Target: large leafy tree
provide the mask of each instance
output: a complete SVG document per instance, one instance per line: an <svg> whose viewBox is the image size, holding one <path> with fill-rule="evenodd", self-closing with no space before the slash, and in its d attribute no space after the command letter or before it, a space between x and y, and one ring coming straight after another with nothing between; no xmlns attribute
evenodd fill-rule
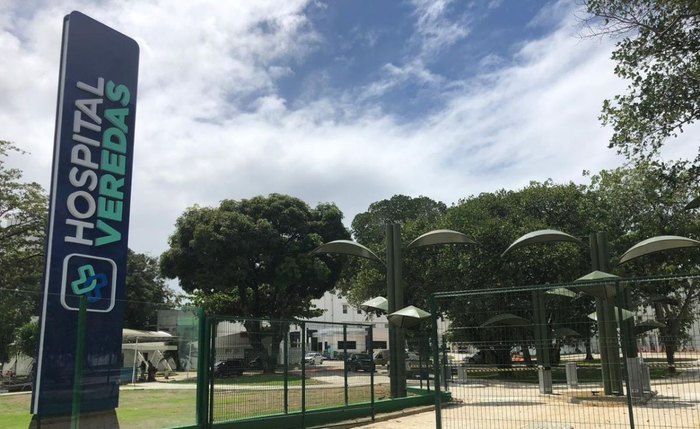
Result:
<svg viewBox="0 0 700 429"><path fill-rule="evenodd" d="M33 356L35 355L39 339L39 325L38 321L29 321L15 330L14 335L14 341L9 350L13 353L23 354L26 356Z"/></svg>
<svg viewBox="0 0 700 429"><path fill-rule="evenodd" d="M242 319L251 317L281 319L317 316L320 310L313 308L311 301L334 287L340 275L341 264L330 256L313 256L308 252L325 242L337 239L348 239L349 235L342 223L342 212L334 204L320 204L312 209L304 202L288 195L272 194L238 201L225 199L218 207L191 207L177 220L176 229L170 239L170 249L161 256L161 269L166 277L179 279L182 288L193 295L197 304L204 306L210 313L237 316ZM268 355L262 344L263 337L272 335L274 345L279 343L283 332L265 332L264 326L248 319L245 324L252 347L264 357L267 364L273 363L277 347L272 347L272 355Z"/></svg>
<svg viewBox="0 0 700 429"><path fill-rule="evenodd" d="M16 329L28 322L31 316L36 314L39 305L44 251L44 231L46 224L47 198L39 184L23 182L21 170L7 167L5 161L11 152L21 152L11 143L0 140L0 327L0 361L4 361L8 358L9 347Z"/></svg>
<svg viewBox="0 0 700 429"><path fill-rule="evenodd" d="M598 26L597 32L610 34L619 39L612 57L616 63L615 74L629 82L626 92L604 102L601 120L613 127L614 133L609 145L633 159L644 159L656 153L666 138L678 135L685 127L700 118L700 3L696 0L587 0L588 12L603 19L595 21Z"/></svg>
<svg viewBox="0 0 700 429"><path fill-rule="evenodd" d="M423 196L415 198L403 195L396 195L388 199L382 200L371 204L367 211L356 215L352 223L352 234L357 242L372 249L380 258L384 259L386 234L385 224L401 224L402 239L404 246L413 239L426 232L438 228L439 223L446 210L445 204ZM437 262L441 253L439 248L404 251L404 267L403 278L407 286L404 289L405 303L425 307L428 296L434 289ZM387 286L384 268L371 261L355 258L349 258L345 266L343 280L339 286L340 291L348 296L351 302L356 304L373 297L386 295Z"/></svg>
<svg viewBox="0 0 700 429"><path fill-rule="evenodd" d="M570 281L586 273L590 264L585 242L589 229L586 213L588 209L583 189L575 184L556 185L549 181L544 183L533 182L526 188L516 191L503 190L492 193L484 193L467 198L448 210L445 220L446 227L464 232L478 242L479 246L467 252L461 252L455 259L459 274L452 276L453 282L443 282L444 288L459 290L478 290L513 286L563 282ZM533 340L532 328L521 326L515 327L495 324L487 328L481 326L493 317L504 314L512 314L529 321L533 321L532 293L518 293L474 295L466 298L443 301L441 309L445 311L453 326L453 341L463 341L490 350L494 361L504 365L510 362L509 352L513 346L521 346L527 360L527 352ZM592 301L587 299L572 300L556 296L548 296L545 303L547 324L552 328L567 327L576 331L584 338L591 336L593 325L584 316L592 311ZM561 243L526 247L501 256L505 249L517 238L529 232L547 228L558 229L583 239L584 244Z"/></svg>
<svg viewBox="0 0 700 429"><path fill-rule="evenodd" d="M175 294L166 284L165 280L161 275L157 258L144 254L134 252L129 248L127 263L126 290L126 302L124 318L124 328L153 330L157 324L157 310L162 309L172 308L175 303Z"/></svg>
<svg viewBox="0 0 700 429"><path fill-rule="evenodd" d="M700 215L695 211L682 210L690 196L700 194L700 186L686 161L666 162L642 162L634 167L625 167L602 172L593 177L589 187L591 203L596 209L592 214L601 227L605 227L610 233L610 252L613 259L622 255L626 249L643 240L658 235L679 235L697 239L700 229ZM631 305L637 308L650 309L654 318L665 325L660 331L659 337L664 345L669 368L673 369L675 354L686 338L688 330L697 317L695 309L700 301L700 283L682 280L636 284L630 289ZM653 254L617 267L617 273L626 277L695 273L700 272L700 252L696 249L684 249Z"/></svg>

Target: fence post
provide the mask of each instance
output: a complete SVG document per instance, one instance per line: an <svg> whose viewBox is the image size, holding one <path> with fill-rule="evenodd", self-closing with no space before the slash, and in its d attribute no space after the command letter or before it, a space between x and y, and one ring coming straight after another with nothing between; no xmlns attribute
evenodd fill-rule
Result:
<svg viewBox="0 0 700 429"><path fill-rule="evenodd" d="M448 364L449 364L447 357L447 344L445 336L443 336L442 339L443 364L442 366L443 372L443 385L446 391L448 388L448 374L449 368ZM450 374L451 376L451 371Z"/></svg>
<svg viewBox="0 0 700 429"><path fill-rule="evenodd" d="M76 352L74 370L74 376L72 402L71 425L71 429L79 429L80 414L82 391L82 375L85 351L85 336L87 308L87 296L83 294L80 298L76 339Z"/></svg>
<svg viewBox="0 0 700 429"><path fill-rule="evenodd" d="M289 336L290 326L287 322L282 326L285 332L283 338L283 352L284 374L284 413L288 415L288 383L289 357L288 352Z"/></svg>
<svg viewBox="0 0 700 429"><path fill-rule="evenodd" d="M214 378L212 368L215 361L216 353L216 349L217 327L218 323L215 318L211 320L207 320L210 326L208 337L209 349L207 364L205 372L209 382L209 396L208 401L209 417L208 421L210 426L213 425L214 417Z"/></svg>
<svg viewBox="0 0 700 429"><path fill-rule="evenodd" d="M374 374L376 367L373 356L373 325L370 325L368 329L369 351L369 355L372 360L371 366L370 377L371 414L372 421L376 420L375 419L375 405L374 378ZM347 393L347 387L346 390Z"/></svg>
<svg viewBox="0 0 700 429"><path fill-rule="evenodd" d="M349 402L348 393L348 384L347 353L347 325L343 323L343 344L344 354L343 352L344 360L344 401L346 408Z"/></svg>
<svg viewBox="0 0 700 429"><path fill-rule="evenodd" d="M208 395L208 385L209 387L207 358L209 354L209 343L207 337L207 322L205 313L203 308L197 309L198 325L198 354L197 370L196 403L196 423L201 428L205 428L208 421L208 407L207 403Z"/></svg>
<svg viewBox="0 0 700 429"><path fill-rule="evenodd" d="M436 429L442 429L441 414L441 403L440 380L439 351L438 340L437 317L438 319L437 309L437 305L434 294L430 296L430 302L432 325L432 342L435 380L434 386L435 396Z"/></svg>
<svg viewBox="0 0 700 429"><path fill-rule="evenodd" d="M635 429L634 417L629 375L629 370L627 361L628 351L626 345L628 340L626 337L627 333L625 328L625 324L623 320L622 305L624 301L623 297L620 293L619 280L615 280L615 285L617 304L617 308L618 312L617 316L618 322L618 327L620 334L620 343L624 346L622 347L623 359L623 375L626 387L626 391L630 429Z"/></svg>
<svg viewBox="0 0 700 429"><path fill-rule="evenodd" d="M305 358L306 350L305 345L307 338L306 330L306 326L305 322L301 322L301 378L302 376L301 385L301 425L302 429L306 428L305 427L306 401L306 394L305 371L306 368L305 363Z"/></svg>

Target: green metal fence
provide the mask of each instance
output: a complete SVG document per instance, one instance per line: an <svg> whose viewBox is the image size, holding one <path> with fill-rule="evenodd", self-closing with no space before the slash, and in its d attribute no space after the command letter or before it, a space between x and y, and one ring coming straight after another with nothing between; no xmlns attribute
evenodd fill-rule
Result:
<svg viewBox="0 0 700 429"><path fill-rule="evenodd" d="M375 395L388 397L389 385L386 375L377 376L373 359L373 341L372 326L367 324L346 324L315 322L209 317L207 321L210 354L208 368L208 424L262 419L274 416L293 416L296 427L306 427L305 417L310 413L335 412L351 407L354 411L365 407L373 419Z"/></svg>
<svg viewBox="0 0 700 429"><path fill-rule="evenodd" d="M441 382L439 391L451 393L452 401L443 403L436 394L436 427L445 429L488 428L508 429L541 427L566 428L699 428L700 423L700 282L696 276L675 277L536 286L434 294L432 298L434 337L433 357L438 361L434 376ZM605 330L613 336L600 334Z"/></svg>

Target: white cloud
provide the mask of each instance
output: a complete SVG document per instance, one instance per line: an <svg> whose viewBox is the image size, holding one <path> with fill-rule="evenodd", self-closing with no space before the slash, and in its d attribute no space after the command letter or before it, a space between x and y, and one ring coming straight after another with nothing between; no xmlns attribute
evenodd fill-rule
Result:
<svg viewBox="0 0 700 429"><path fill-rule="evenodd" d="M446 17L446 12L452 2L451 0L414 0L413 3L416 9L417 20L415 37L421 46L420 56L425 57L430 57L440 52L445 48L453 45L463 39L469 34L470 30L466 16L456 20L451 20Z"/></svg>
<svg viewBox="0 0 700 429"><path fill-rule="evenodd" d="M609 43L578 39L570 13L553 33L540 40L525 41L513 60L488 66L483 74L469 81L452 82L442 111L406 123L384 113L381 106L358 100L364 93L352 87L334 98L321 96L290 106L276 89L276 79L297 72L294 67L322 43L303 13L304 2L151 2L50 3L30 13L22 11L21 25L14 19L0 19L0 57L13 66L0 73L0 136L32 151L32 156L13 160L30 178L48 186L52 141L62 14L76 8L138 39L142 50L137 114L130 244L135 250L159 253L165 249L175 220L190 204L213 205L225 198L241 199L277 191L297 196L312 204L334 200L350 219L373 202L400 193L425 196L451 203L471 194L525 185L532 180L579 180L582 169L598 170L621 164L606 146L609 134L596 120L602 101L624 87L612 74ZM409 62L393 71L395 80L408 70L416 76L430 71ZM460 40L427 31L435 47ZM428 28L440 14L427 8L423 26ZM697 143L698 129L689 129L683 145ZM325 79L310 80L308 85L327 85Z"/></svg>

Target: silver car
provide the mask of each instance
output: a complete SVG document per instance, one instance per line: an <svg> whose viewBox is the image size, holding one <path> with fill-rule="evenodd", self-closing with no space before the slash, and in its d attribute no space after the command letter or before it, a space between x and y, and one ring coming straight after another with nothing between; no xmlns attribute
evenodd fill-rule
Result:
<svg viewBox="0 0 700 429"><path fill-rule="evenodd" d="M311 352L306 354L304 359L306 364L309 365L319 365L323 364L324 359L322 355L319 353L315 352Z"/></svg>

